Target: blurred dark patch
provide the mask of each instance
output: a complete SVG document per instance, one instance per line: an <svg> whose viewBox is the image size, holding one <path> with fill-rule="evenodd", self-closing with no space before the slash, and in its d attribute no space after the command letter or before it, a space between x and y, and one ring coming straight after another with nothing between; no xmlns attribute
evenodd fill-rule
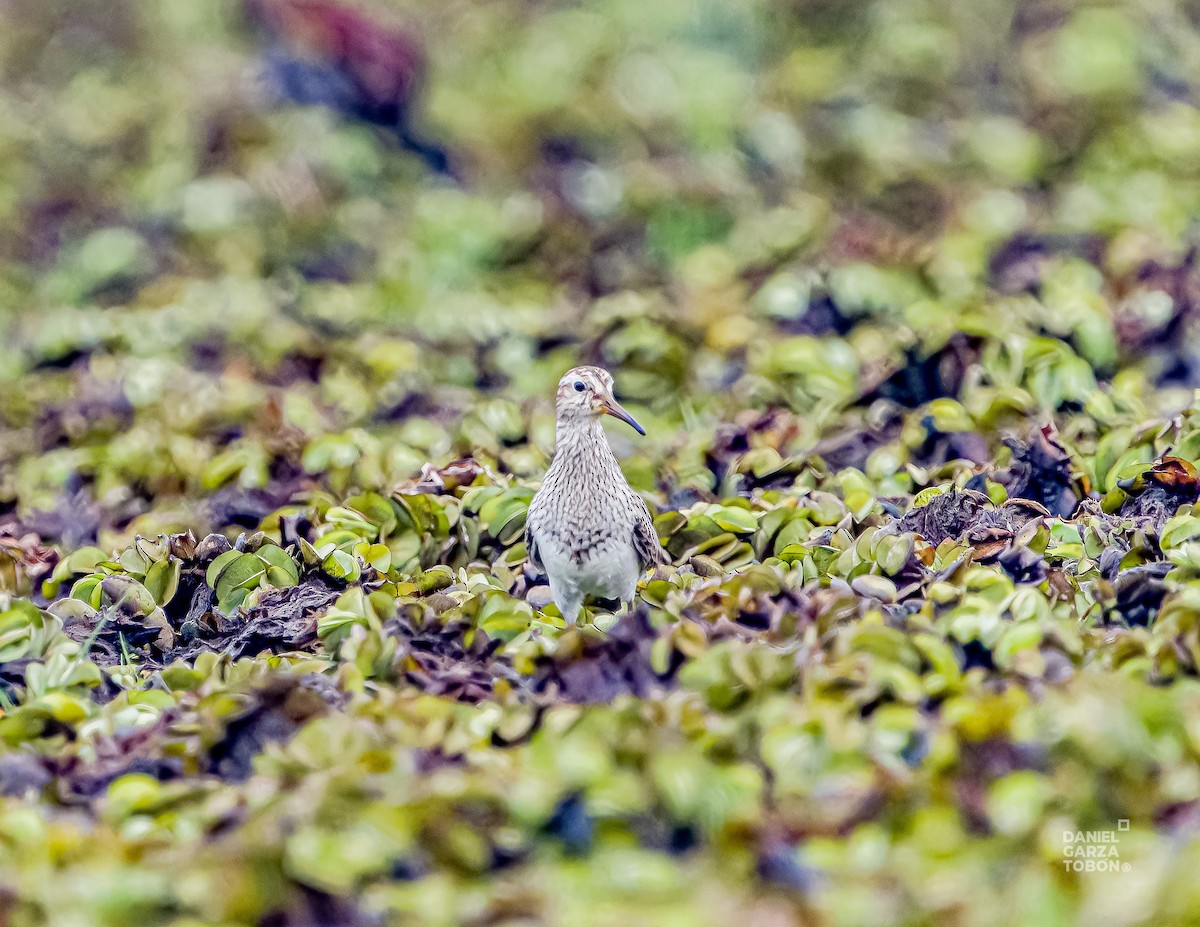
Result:
<svg viewBox="0 0 1200 927"><path fill-rule="evenodd" d="M946 194L938 187L924 180L913 178L906 178L887 186L872 203L872 207L884 215L903 232L934 236L941 234L949 213L949 205Z"/></svg>
<svg viewBox="0 0 1200 927"><path fill-rule="evenodd" d="M376 409L374 415L376 421L400 421L410 418L426 418L445 423L455 422L461 415L467 403L466 398L453 390L443 389L435 392L415 389L403 394L400 399L391 404L383 405ZM475 450L471 448L467 452Z"/></svg>
<svg viewBox="0 0 1200 927"><path fill-rule="evenodd" d="M23 519L24 526L46 540L57 541L69 550L95 543L105 519L101 508L92 498L90 492L78 474L72 474L53 508L48 510L36 510Z"/></svg>
<svg viewBox="0 0 1200 927"><path fill-rule="evenodd" d="M100 210L76 194L59 191L55 194L26 204L21 222L23 233L17 240L14 257L35 268L48 268L55 263L64 244L77 239L89 229L98 226L102 220Z"/></svg>
<svg viewBox="0 0 1200 927"><path fill-rule="evenodd" d="M203 336L191 342L187 349L190 355L192 368L199 372L216 374L222 372L227 366L227 352L229 345L224 333L213 332Z"/></svg>
<svg viewBox="0 0 1200 927"><path fill-rule="evenodd" d="M784 844L773 844L759 851L756 863L756 873L759 879L767 884L802 894L807 894L816 889L819 883L819 874L816 869L803 863L796 849Z"/></svg>
<svg viewBox="0 0 1200 927"><path fill-rule="evenodd" d="M906 765L914 769L920 767L932 751L932 740L927 730L921 729L912 732L907 742L899 755Z"/></svg>
<svg viewBox="0 0 1200 927"><path fill-rule="evenodd" d="M928 354L923 347L906 348L903 363L870 374L872 381L866 384L859 402L868 403L880 398L891 400L907 408L915 408L936 399L956 396L961 388L967 370L979 361L983 341L981 337L956 333L942 347Z"/></svg>
<svg viewBox="0 0 1200 927"><path fill-rule="evenodd" d="M1011 21L1011 31L1013 38L1022 39L1041 33L1057 30L1069 20L1071 13L1071 7L1060 0L1021 0L1016 5Z"/></svg>
<svg viewBox="0 0 1200 927"><path fill-rule="evenodd" d="M327 358L323 353L292 351L282 357L274 368L262 377L263 382L273 385L285 387L298 383L319 383Z"/></svg>
<svg viewBox="0 0 1200 927"><path fill-rule="evenodd" d="M320 105L391 132L403 148L418 156L431 170L453 176L450 158L446 150L416 134L413 124L413 111L426 70L425 52L421 40L413 31L381 15L324 0L243 0L246 13L265 40L264 65L266 79L280 97L302 105Z"/></svg>
<svg viewBox="0 0 1200 927"><path fill-rule="evenodd" d="M810 299L807 308L803 314L795 318L782 319L778 325L781 331L791 334L807 335L846 334L853 328L854 321L843 313L828 292L818 291Z"/></svg>
<svg viewBox="0 0 1200 927"><path fill-rule="evenodd" d="M920 421L926 433L922 443L911 449L913 463L923 467L937 467L953 460L966 460L976 464L983 464L991 460L991 453L986 439L977 432L971 431L944 432L938 429L933 416L926 416Z"/></svg>
<svg viewBox="0 0 1200 927"><path fill-rule="evenodd" d="M390 872L392 878L404 882L410 882L423 878L431 872L431 863L426 854L418 849L395 861Z"/></svg>
<svg viewBox="0 0 1200 927"><path fill-rule="evenodd" d="M314 673L298 677L274 673L243 695L244 707L227 720L223 733L208 751L202 762L205 771L233 781L243 781L251 775L253 758L259 754L267 744L287 741L303 723L313 718L341 708L346 700L330 677Z"/></svg>
<svg viewBox="0 0 1200 927"><path fill-rule="evenodd" d="M1041 555L1026 547L1010 544L996 556L996 561L1015 583L1039 585L1049 577L1049 566ZM981 558L980 562L988 562Z"/></svg>
<svg viewBox="0 0 1200 927"><path fill-rule="evenodd" d="M1154 822L1155 828L1179 839L1191 840L1200 830L1200 800L1183 800L1168 804L1158 809L1155 814Z"/></svg>
<svg viewBox="0 0 1200 927"><path fill-rule="evenodd" d="M39 797L54 778L48 768L48 762L45 758L31 753L15 752L0 755L0 796L17 797Z"/></svg>
<svg viewBox="0 0 1200 927"><path fill-rule="evenodd" d="M70 446L88 440L101 440L110 438L128 429L134 422L134 409L125 394L122 384L97 380L91 374L81 370L75 375L72 396L61 403L44 406L38 413L34 423L34 438L38 452L45 452L59 447Z"/></svg>
<svg viewBox="0 0 1200 927"><path fill-rule="evenodd" d="M255 529L269 515L311 489L311 480L303 476L295 475L288 479L270 481L266 486L255 488L244 488L233 485L224 486L208 497L204 507L212 528L218 530L234 526Z"/></svg>
<svg viewBox="0 0 1200 927"><path fill-rule="evenodd" d="M462 755L448 753L439 747L432 748L419 748L413 752L414 769L421 775L427 775L443 769L458 768L463 768L466 764Z"/></svg>
<svg viewBox="0 0 1200 927"><path fill-rule="evenodd" d="M925 232L911 232L892 217L877 211L858 209L844 214L839 223L832 231L824 248L824 259L832 266L853 262L867 262L888 267L919 267L927 263L932 253L929 246L929 235ZM830 169L849 172L865 166L851 162L840 167L831 164ZM847 150L845 157L853 157ZM858 180L846 180L857 184Z"/></svg>
<svg viewBox="0 0 1200 927"><path fill-rule="evenodd" d="M617 222L596 233L585 251L585 262L582 281L588 295L594 299L623 290L656 285L662 278L658 270L646 262L647 242L645 226L634 222Z"/></svg>
<svg viewBox="0 0 1200 927"><path fill-rule="evenodd" d="M296 258L294 267L305 279L311 282L327 281L341 283L350 283L361 278L370 271L376 257L373 251L354 242L346 240L338 240L328 243L325 247L302 254Z"/></svg>
<svg viewBox="0 0 1200 927"><path fill-rule="evenodd" d="M426 692L439 696L473 704L490 699L497 679L502 678L519 688L520 680L505 658L495 655L504 642L473 628L469 622L459 619L444 622L432 610L410 605L384 623L384 633L398 641L396 661L397 672L407 682Z"/></svg>
<svg viewBox="0 0 1200 927"><path fill-rule="evenodd" d="M182 758L164 754L169 741L165 732L172 716L166 715L151 727L97 738L89 755L69 754L51 765L54 778L54 791L57 799L64 804L88 804L103 795L113 781L125 775L140 774L162 781L177 779L185 773Z"/></svg>
<svg viewBox="0 0 1200 927"><path fill-rule="evenodd" d="M635 815L628 823L641 845L645 848L677 856L686 854L698 847L701 841L701 835L695 825L673 821L671 813L665 808L659 808L649 813Z"/></svg>
<svg viewBox="0 0 1200 927"><path fill-rule="evenodd" d="M550 278L562 281L578 299L589 301L619 290L661 284L664 276L646 260L646 223L616 211L621 193L611 169L601 168L604 144L572 135L554 134L541 139L537 157L528 171L527 187L539 198L544 216L535 232L507 240L496 260L499 267L531 262Z"/></svg>
<svg viewBox="0 0 1200 927"><path fill-rule="evenodd" d="M623 693L645 697L669 684L673 671L661 676L654 670L650 657L651 647L657 636L649 621L646 609L642 607L631 614L623 615L607 636L599 638L578 631L573 642L565 646L561 643L555 655L538 658L531 685L535 692L557 692L559 698L572 703L607 703Z"/></svg>
<svg viewBox="0 0 1200 927"><path fill-rule="evenodd" d="M227 100L223 106L208 111L199 130L197 175L203 176L229 170L237 171L243 168L241 162L242 152L247 148L269 143L270 137L261 120L256 118L250 108L234 100Z"/></svg>
<svg viewBox="0 0 1200 927"><path fill-rule="evenodd" d="M70 369L88 358L95 349L95 345L85 347L71 347L62 349L61 353L57 353L52 349L40 351L36 356L30 358L30 369L34 371L45 371Z"/></svg>
<svg viewBox="0 0 1200 927"><path fill-rule="evenodd" d="M847 468L863 470L871 453L900 439L904 421L902 411L897 407L882 406L869 412L870 422L864 420L851 427L843 427L839 433L821 439L813 449L813 454L821 458L832 472Z"/></svg>
<svg viewBox="0 0 1200 927"><path fill-rule="evenodd" d="M737 485L731 488L736 492L748 492L752 489L791 484L804 464L801 460L789 458L791 449L800 433L800 424L794 413L781 407L764 411L748 410L737 415L732 422L723 423L717 426L712 444L705 453L705 464L716 480L718 486L722 486L732 474L737 474ZM740 472L745 457L753 448L769 448L778 452L783 459L775 470L757 474L748 471Z"/></svg>
<svg viewBox="0 0 1200 927"><path fill-rule="evenodd" d="M790 0L783 7L792 14L795 23L818 44L822 42L843 43L849 37L861 36L866 30L872 5L862 0Z"/></svg>
<svg viewBox="0 0 1200 927"><path fill-rule="evenodd" d="M1046 261L1056 257L1076 257L1098 266L1103 262L1107 244L1101 235L1055 235L1020 232L993 253L989 261L989 283L995 289L1004 294L1036 293L1040 292Z"/></svg>
<svg viewBox="0 0 1200 927"><path fill-rule="evenodd" d="M1114 294L1118 299L1114 314L1114 329L1122 350L1130 358L1147 358L1152 363L1152 375L1160 386L1178 386L1189 388L1200 386L1200 353L1195 330L1200 321L1200 274L1197 270L1198 249L1193 245L1175 266L1149 260L1138 269L1132 280L1114 282ZM1147 311L1145 300L1152 294L1161 294L1171 302L1165 313Z"/></svg>
<svg viewBox="0 0 1200 927"><path fill-rule="evenodd" d="M1111 583L1112 599L1105 611L1108 620L1122 619L1130 626L1148 626L1153 622L1169 589L1165 578L1174 565L1164 561L1130 567L1117 573Z"/></svg>
<svg viewBox="0 0 1200 927"><path fill-rule="evenodd" d="M263 915L256 927L384 927L385 922L382 915L367 913L361 910L353 899L331 894L296 883L290 896L291 906L286 910L275 910Z"/></svg>
<svg viewBox="0 0 1200 927"><path fill-rule="evenodd" d="M559 839L568 854L576 856L586 855L592 848L595 828L593 820L587 809L586 802L581 793L571 793L561 800L544 828L546 833Z"/></svg>
<svg viewBox="0 0 1200 927"><path fill-rule="evenodd" d="M266 73L279 95L293 102L303 105L320 105L335 109L347 114L372 121L366 112L361 112L360 107L366 105L360 98L361 92L352 79L333 66L287 57L278 51L270 50L265 55Z"/></svg>
<svg viewBox="0 0 1200 927"><path fill-rule="evenodd" d="M668 508L679 510L688 507L700 501L712 502L716 501L715 495L711 493L692 486L667 487L667 496Z"/></svg>
<svg viewBox="0 0 1200 927"><path fill-rule="evenodd" d="M1020 770L1030 770L1044 772L1047 766L1047 758L1044 746L1034 743L1021 743L995 738L977 741L963 740L959 762L959 775L956 782L956 790L959 809L968 828L975 833L987 834L992 832L991 818L988 812L988 797L991 785L995 780Z"/></svg>
<svg viewBox="0 0 1200 927"><path fill-rule="evenodd" d="M24 686L27 667L35 661L27 656L0 663L0 694L12 703L19 701Z"/></svg>

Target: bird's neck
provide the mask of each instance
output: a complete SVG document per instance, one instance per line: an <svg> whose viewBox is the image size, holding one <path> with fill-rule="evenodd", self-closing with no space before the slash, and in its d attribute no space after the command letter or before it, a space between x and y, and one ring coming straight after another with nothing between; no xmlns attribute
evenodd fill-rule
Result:
<svg viewBox="0 0 1200 927"><path fill-rule="evenodd" d="M555 465L565 460L582 458L592 460L615 460L598 417L585 418L559 418L556 422L556 444L554 461Z"/></svg>

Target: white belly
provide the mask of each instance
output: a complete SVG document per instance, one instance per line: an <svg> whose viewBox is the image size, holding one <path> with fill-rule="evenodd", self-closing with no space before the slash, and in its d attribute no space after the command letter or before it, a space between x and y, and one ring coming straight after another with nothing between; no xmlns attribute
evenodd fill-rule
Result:
<svg viewBox="0 0 1200 927"><path fill-rule="evenodd" d="M568 585L587 595L611 599L628 599L633 595L640 570L633 544L611 543L602 547L593 549L580 562L576 562L567 552L552 545L539 546L540 555L547 574L557 583Z"/></svg>

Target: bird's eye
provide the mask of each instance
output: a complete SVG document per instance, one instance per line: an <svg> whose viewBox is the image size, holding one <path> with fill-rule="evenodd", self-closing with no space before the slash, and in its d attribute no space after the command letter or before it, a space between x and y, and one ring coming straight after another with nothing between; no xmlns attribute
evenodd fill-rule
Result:
<svg viewBox="0 0 1200 927"><path fill-rule="evenodd" d="M585 390L585 384L581 381L575 381L573 385L575 390L581 392Z"/></svg>

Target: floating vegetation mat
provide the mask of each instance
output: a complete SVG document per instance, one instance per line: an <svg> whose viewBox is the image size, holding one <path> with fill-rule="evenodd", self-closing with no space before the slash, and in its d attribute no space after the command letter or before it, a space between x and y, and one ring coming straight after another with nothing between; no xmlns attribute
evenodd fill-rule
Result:
<svg viewBox="0 0 1200 927"><path fill-rule="evenodd" d="M1200 241L1200 24L1188 4L814 0L381 3L353 14L325 3L12 0L0 8L0 923L62 927L611 927L1180 924L1200 919ZM613 429L611 443L673 562L645 575L631 613L596 604L568 631L523 549L525 513L554 447L553 387L578 362L604 366L649 436Z"/></svg>

